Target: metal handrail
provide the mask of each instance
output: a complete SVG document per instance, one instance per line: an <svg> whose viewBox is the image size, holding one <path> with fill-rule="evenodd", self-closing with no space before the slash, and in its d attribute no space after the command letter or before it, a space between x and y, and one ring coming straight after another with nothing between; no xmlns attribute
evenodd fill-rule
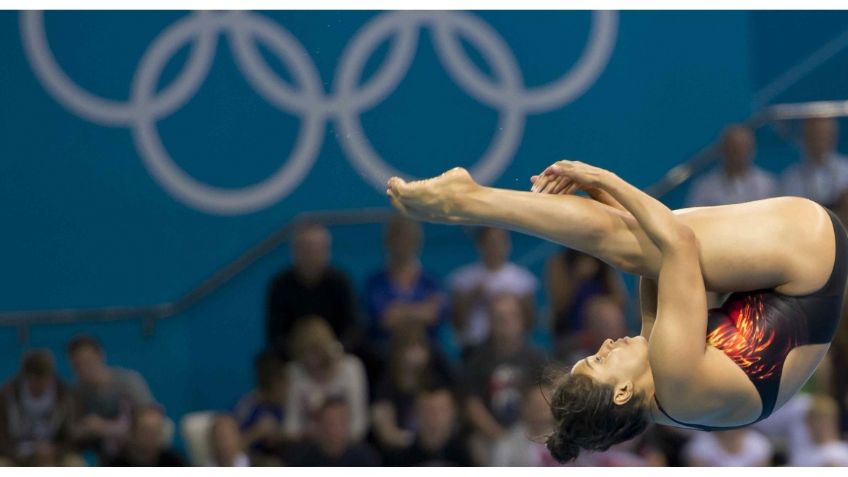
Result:
<svg viewBox="0 0 848 477"><path fill-rule="evenodd" d="M360 209L303 212L231 261L174 301L143 306L109 307L70 309L0 311L0 326L9 326L28 327L34 325L64 323L82 321L110 321L135 318L144 319L146 327L151 328L157 320L176 315L188 309L219 288L260 259L273 251L288 239L296 226L303 222L315 222L327 225L354 225L386 222L395 212L390 208L366 208Z"/></svg>
<svg viewBox="0 0 848 477"><path fill-rule="evenodd" d="M779 121L803 119L817 117L843 117L848 116L848 100L841 101L825 101L779 104L768 107L752 116L742 123L752 129L757 129L768 123ZM681 185L693 176L713 164L718 158L718 141L716 140L697 152L687 161L672 168L657 182L646 188L646 192L657 198L661 198Z"/></svg>
<svg viewBox="0 0 848 477"><path fill-rule="evenodd" d="M385 222L395 213L391 208L366 208L358 209L303 212L297 215L290 221L228 263L203 281L175 300L168 302L142 306L55 309L43 310L0 311L0 326L17 326L23 338L29 326L84 321L109 321L138 318L144 319L146 329L151 330L156 321L179 314L188 309L212 293L260 259L273 251L286 241L297 224L305 221L321 223L325 225L353 225ZM822 101L816 102L774 105L751 117L744 123L752 128L758 128L769 122L814 117L848 117L848 101ZM660 199L717 160L717 142L712 142L687 161L669 170L661 180L646 188L646 192Z"/></svg>

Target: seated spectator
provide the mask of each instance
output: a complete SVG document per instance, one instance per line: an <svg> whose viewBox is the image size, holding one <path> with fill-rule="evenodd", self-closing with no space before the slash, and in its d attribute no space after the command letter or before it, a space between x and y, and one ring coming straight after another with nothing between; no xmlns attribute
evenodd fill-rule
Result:
<svg viewBox="0 0 848 477"><path fill-rule="evenodd" d="M680 467L686 465L683 452L691 437L696 431L663 425L650 425L641 437L638 448L640 455L644 455L648 466L659 466Z"/></svg>
<svg viewBox="0 0 848 477"><path fill-rule="evenodd" d="M303 317L317 315L325 318L337 336L348 349L355 346L359 337L357 307L354 290L346 274L330 265L331 243L330 233L324 226L313 223L302 223L297 226L292 239L292 266L278 274L272 279L267 292L266 307L266 336L267 348L278 352L283 360L290 359L290 352L287 348L293 327Z"/></svg>
<svg viewBox="0 0 848 477"><path fill-rule="evenodd" d="M551 311L551 325L554 338L558 341L584 329L583 318L585 314L584 310L587 300L597 295L606 295L616 302L623 311L628 303L627 294L621 277L613 268L596 258L573 249L566 249L565 251L551 256L546 263L546 285Z"/></svg>
<svg viewBox="0 0 848 477"><path fill-rule="evenodd" d="M766 466L770 465L773 453L772 446L768 439L758 432L749 428L743 428L714 432L697 432L684 449L684 458L688 466L708 467L725 466L743 467Z"/></svg>
<svg viewBox="0 0 848 477"><path fill-rule="evenodd" d="M154 405L149 405L136 408L132 415L129 439L118 453L116 457L108 461L106 465L113 467L179 467L184 465L182 458L173 450L169 448L163 441L165 415L159 407Z"/></svg>
<svg viewBox="0 0 848 477"><path fill-rule="evenodd" d="M378 466L380 462L378 454L367 445L352 439L353 432L351 427L352 417L349 405L344 400L334 398L325 401L317 413L317 432L312 435L305 444L292 448L286 462L291 466L311 467L316 466L339 466L343 467Z"/></svg>
<svg viewBox="0 0 848 477"><path fill-rule="evenodd" d="M639 439L632 439L612 446L607 451L591 452L581 453L578 457L572 464L578 467L643 467L651 465L645 458L638 453Z"/></svg>
<svg viewBox="0 0 848 477"><path fill-rule="evenodd" d="M39 465L84 465L80 457L74 453L69 428L74 406L72 391L56 374L53 356L50 351L38 349L29 352L24 356L20 370L0 391L0 455L8 459L10 464L22 466Z"/></svg>
<svg viewBox="0 0 848 477"><path fill-rule="evenodd" d="M437 387L421 390L417 395L415 401L415 413L418 424L413 441L408 447L391 452L385 464L393 466L472 466L472 459L466 442L462 439L457 426L457 410L453 394L448 387Z"/></svg>
<svg viewBox="0 0 848 477"><path fill-rule="evenodd" d="M538 279L528 270L508 261L511 245L509 233L504 229L483 227L476 229L476 241L479 258L478 262L462 267L451 274L449 281L452 292L452 315L459 341L466 351L484 342L489 337L490 319L486 306L493 296L506 293L518 296L525 321L532 322L535 316L535 294L538 287Z"/></svg>
<svg viewBox="0 0 848 477"><path fill-rule="evenodd" d="M719 150L722 159L721 166L693 182L686 203L686 207L726 205L763 199L776 196L778 191L777 179L771 174L753 164L755 145L755 139L750 129L744 125L734 124L725 128L721 135Z"/></svg>
<svg viewBox="0 0 848 477"><path fill-rule="evenodd" d="M396 216L387 224L384 235L384 245L386 256L385 267L368 278L365 289L365 298L369 319L369 338L372 344L382 351L387 346L390 333L410 325L425 326L433 336L445 310L444 297L435 278L423 270L419 259L422 239L422 230L418 223L401 216Z"/></svg>
<svg viewBox="0 0 848 477"><path fill-rule="evenodd" d="M283 425L286 413L288 394L288 383L285 364L272 352L266 351L259 354L254 363L255 378L257 387L239 400L234 409L233 414L238 424L251 458L263 465L280 465L279 456L285 443L283 431Z"/></svg>
<svg viewBox="0 0 848 477"><path fill-rule="evenodd" d="M503 294L492 298L489 314L492 318L491 337L473 353L465 367L463 383L466 387L464 406L474 434L474 451L478 465L489 465L491 446L496 440L506 436L508 428L518 421L522 389L528 384L537 382L546 363L545 355L527 341L527 322L521 308L521 299L513 295Z"/></svg>
<svg viewBox="0 0 848 477"><path fill-rule="evenodd" d="M548 386L529 385L524 388L522 395L520 420L510 429L509 433L497 441L494 450L493 465L501 467L512 466L528 467L551 466L560 465L551 455L544 442L545 438L553 431L553 419L549 404L544 395L550 395L552 388Z"/></svg>
<svg viewBox="0 0 848 477"><path fill-rule="evenodd" d="M424 329L419 326L407 326L396 331L392 338L386 373L377 389L372 411L373 427L378 444L384 449L405 447L412 443L417 425L415 406L415 398L421 390L435 386L450 386L452 382L451 370L445 359L431 344Z"/></svg>
<svg viewBox="0 0 848 477"><path fill-rule="evenodd" d="M345 427L351 431L351 440L357 442L365 435L368 425L368 392L365 372L361 361L356 357L346 353L326 321L319 317L312 316L300 320L293 330L291 348L295 361L289 365L289 396L287 402L289 407L284 424L284 430L287 437L294 440L304 438L320 438L319 425L316 418L325 401L335 398L344 400L351 422Z"/></svg>
<svg viewBox="0 0 848 477"><path fill-rule="evenodd" d="M587 300L583 308L583 315L582 320L586 325L583 331L564 338L557 342L557 356L568 364L572 364L588 355L593 355L607 339L617 339L628 335L626 320L623 311L615 299L607 295L597 295Z"/></svg>
<svg viewBox="0 0 848 477"><path fill-rule="evenodd" d="M832 205L838 198L842 192L848 189L848 159L834 151L838 140L838 125L835 119L829 118L809 118L804 121L802 132L802 143L805 157L801 162L789 167L783 174L781 181L782 195L788 195L805 197L827 206Z"/></svg>
<svg viewBox="0 0 848 477"><path fill-rule="evenodd" d="M839 406L840 416L840 430L842 434L848 435L848 379L844 378L848 375L848 301L844 302L840 321L830 351L832 368L831 393ZM848 225L848 192L844 196L843 204L837 212L844 224Z"/></svg>
<svg viewBox="0 0 848 477"><path fill-rule="evenodd" d="M67 348L72 368L77 377L76 399L77 417L72 427L72 433L76 442L85 447L92 447L97 450L101 458L111 457L128 435L132 411L155 403L145 379L135 371L107 366L104 353L99 343L91 336L79 336L70 341Z"/></svg>
<svg viewBox="0 0 848 477"><path fill-rule="evenodd" d="M251 466L249 457L245 453L242 436L238 424L234 418L227 414L221 414L216 416L210 428L209 435L210 448L212 449L213 461L209 463L210 466L223 467L247 467Z"/></svg>
<svg viewBox="0 0 848 477"><path fill-rule="evenodd" d="M839 424L839 411L836 403L831 397L824 395L815 395L812 399L805 421L811 440L810 448L800 453L793 465L812 467L835 466L843 467L848 466L848 442L840 441Z"/></svg>
<svg viewBox="0 0 848 477"><path fill-rule="evenodd" d="M754 423L751 428L761 433L768 438L776 450L775 455L775 460L784 459L789 466L797 466L799 462L803 460L811 447L811 439L809 431L806 425L806 417L812 403L812 395L800 391L764 420Z"/></svg>

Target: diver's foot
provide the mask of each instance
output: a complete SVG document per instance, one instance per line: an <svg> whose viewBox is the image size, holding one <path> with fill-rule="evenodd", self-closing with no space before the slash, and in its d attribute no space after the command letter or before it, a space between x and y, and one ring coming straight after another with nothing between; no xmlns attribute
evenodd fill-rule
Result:
<svg viewBox="0 0 848 477"><path fill-rule="evenodd" d="M390 178L387 185L387 194L396 208L407 215L419 220L441 223L461 223L465 220L462 214L462 201L480 187L465 169L457 167L449 170L438 176L429 179L407 182L397 177Z"/></svg>

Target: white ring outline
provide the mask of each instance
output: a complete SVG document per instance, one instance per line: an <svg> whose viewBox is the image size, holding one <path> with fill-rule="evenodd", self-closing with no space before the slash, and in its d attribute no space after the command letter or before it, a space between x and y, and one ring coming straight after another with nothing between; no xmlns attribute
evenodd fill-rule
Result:
<svg viewBox="0 0 848 477"><path fill-rule="evenodd" d="M395 12L384 14L365 26L349 43L342 55L343 60L336 73L334 96L345 97L353 90L365 64L370 56L397 24L420 24L435 28L446 22L457 23L475 32L485 31L484 35L493 33L478 17L457 12L445 13L408 13ZM338 108L335 119L341 133L339 140L353 166L362 177L375 188L384 190L386 181L392 176L412 177L396 169L383 161L368 140L362 127L360 119L361 108ZM498 128L504 132L498 135L474 166L469 168L475 179L483 183L490 183L509 165L509 159L520 141L524 123L524 113L518 108L507 106L500 108ZM493 65L497 74L505 76L504 80L513 88L519 87L515 83L521 77L514 74L518 69L508 62L511 56L499 55L489 50L498 44L496 37L490 35L487 40L480 43L484 54L494 56L496 60ZM404 76L411 61L402 61ZM392 86L396 87L401 75L395 74L396 80Z"/></svg>
<svg viewBox="0 0 848 477"><path fill-rule="evenodd" d="M426 25L433 31L434 47L449 76L476 100L500 111L499 132L478 162L469 169L482 184L494 181L506 168L521 139L526 114L537 113L560 107L584 93L602 72L610 58L617 35L617 14L613 12L594 12L589 39L578 61L565 74L545 85L524 89L522 74L508 45L493 28L476 16L461 12L389 12L376 16L350 39L335 76L333 95L325 95L317 70L296 38L282 26L261 15L245 12L218 13L198 12L181 19L160 33L145 53L134 76L130 101L121 102L96 96L79 87L61 69L49 48L41 12L23 12L20 19L23 47L37 77L56 100L79 116L104 125L129 126L147 169L169 194L190 206L210 213L239 214L263 209L290 193L310 170L322 146L326 122L331 115L343 133L337 137L351 164L363 178L381 193L389 175L409 176L384 163L366 138L359 119L362 112L372 108L392 93L406 74L416 52L419 28ZM239 189L213 187L189 176L173 162L159 139L156 122L177 110L194 96L207 75L216 54L217 35L226 32L238 68L261 97L279 109L301 116L301 132L290 156L270 178ZM157 95L155 79L176 49L162 42L173 37L180 40L177 46L193 42L191 53L178 77ZM381 69L360 87L356 84L366 61L388 34L394 33L394 43ZM295 88L280 79L265 63L254 44L259 38L286 64L295 80ZM480 73L461 48L457 31L465 34L485 57L495 72L495 81Z"/></svg>
<svg viewBox="0 0 848 477"><path fill-rule="evenodd" d="M201 32L180 75L157 97L153 105L142 110L141 106L128 101L121 102L94 95L79 86L68 77L58 64L50 49L44 26L43 11L23 11L20 18L23 47L33 69L47 91L61 104L79 116L99 124L114 126L129 126L137 118L142 115L164 116L175 110L187 101L204 79L213 59L216 45L216 35L209 28L213 14L205 12L195 12L181 19L164 31L180 26L184 28L198 28Z"/></svg>
<svg viewBox="0 0 848 477"><path fill-rule="evenodd" d="M141 117L133 124L133 136L148 170L170 194L195 208L218 214L239 214L260 209L279 200L297 186L313 165L324 135L325 119L320 111L308 110L302 112L301 130L290 157L269 177L258 183L239 188L225 188L210 186L191 177L172 160L162 144L154 119L148 116ZM247 26L275 47L271 50L296 66L291 69L295 81L303 86L302 90L316 98L317 92L314 87L317 74L312 64L303 58L308 58L298 42L291 41L292 37L280 29L268 29L265 18L250 14L231 14L220 17L222 25L232 29L237 25ZM177 38L170 42L167 35L160 35L144 55L133 82L133 98L136 103L142 104L155 92L156 82L167 62L186 40L182 38L190 34L186 29L175 30ZM259 94L273 104L277 104L266 96L264 89L258 89ZM246 42L251 41L243 36L233 41ZM251 81L254 77L246 75Z"/></svg>

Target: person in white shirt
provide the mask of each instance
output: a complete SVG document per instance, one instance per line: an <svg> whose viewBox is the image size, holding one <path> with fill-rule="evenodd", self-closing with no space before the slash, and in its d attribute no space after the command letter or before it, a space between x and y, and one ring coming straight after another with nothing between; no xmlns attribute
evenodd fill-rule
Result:
<svg viewBox="0 0 848 477"><path fill-rule="evenodd" d="M812 395L805 393L799 393L793 397L766 419L756 423L751 427L764 434L777 448L786 450L787 464L790 466L799 466L812 446L812 442L809 430L806 424L806 417L812 403Z"/></svg>
<svg viewBox="0 0 848 477"><path fill-rule="evenodd" d="M292 333L290 348L295 358L288 368L289 384L286 415L283 425L285 435L290 439L317 438L319 412L327 401L333 399L345 402L350 416L351 441L357 442L364 437L368 429L368 390L366 376L363 364L356 356L346 353L328 323L322 317L310 316L298 321Z"/></svg>
<svg viewBox="0 0 848 477"><path fill-rule="evenodd" d="M727 127L722 131L719 150L722 160L720 167L698 179L693 184L687 198L687 207L704 206L713 206L752 201L775 196L778 190L777 180L774 176L753 164L755 148L755 139L750 129L743 125L735 124Z"/></svg>
<svg viewBox="0 0 848 477"><path fill-rule="evenodd" d="M708 467L726 466L739 467L766 466L770 464L773 453L772 445L767 438L755 430L748 428L743 428L714 432L697 432L685 447L683 453L687 466Z"/></svg>
<svg viewBox="0 0 848 477"><path fill-rule="evenodd" d="M219 414L215 418L209 430L209 437L210 447L212 451L212 459L207 466L224 467L248 467L251 465L250 460L245 452L242 436L235 418L227 414Z"/></svg>
<svg viewBox="0 0 848 477"><path fill-rule="evenodd" d="M553 389L549 386L541 386L531 385L524 388L522 395L520 421L513 426L507 434L496 442L494 448L492 465L499 467L514 466L524 467L555 466L560 465L550 454L543 441L545 436L553 431L553 417L545 396L550 394Z"/></svg>
<svg viewBox="0 0 848 477"><path fill-rule="evenodd" d="M835 152L838 136L838 124L833 118L809 118L803 123L802 138L804 153L804 160L789 167L783 174L781 182L782 195L791 195L805 197L824 205L830 205L834 203L842 192L848 189L848 159Z"/></svg>
<svg viewBox="0 0 848 477"><path fill-rule="evenodd" d="M523 312L528 323L532 323L535 312L535 294L538 287L538 279L527 269L513 263L508 260L511 249L510 233L503 229L484 227L477 230L475 235L480 261L464 266L453 272L448 280L452 291L452 314L460 343L467 349L478 345L487 339L489 335L490 321L487 310L487 304L492 297L502 294L516 295L520 297Z"/></svg>
<svg viewBox="0 0 848 477"><path fill-rule="evenodd" d="M811 438L810 448L800 453L792 464L800 466L848 466L848 443L839 439L839 413L838 406L834 399L826 395L816 395L811 398L811 403L805 419L805 424Z"/></svg>

